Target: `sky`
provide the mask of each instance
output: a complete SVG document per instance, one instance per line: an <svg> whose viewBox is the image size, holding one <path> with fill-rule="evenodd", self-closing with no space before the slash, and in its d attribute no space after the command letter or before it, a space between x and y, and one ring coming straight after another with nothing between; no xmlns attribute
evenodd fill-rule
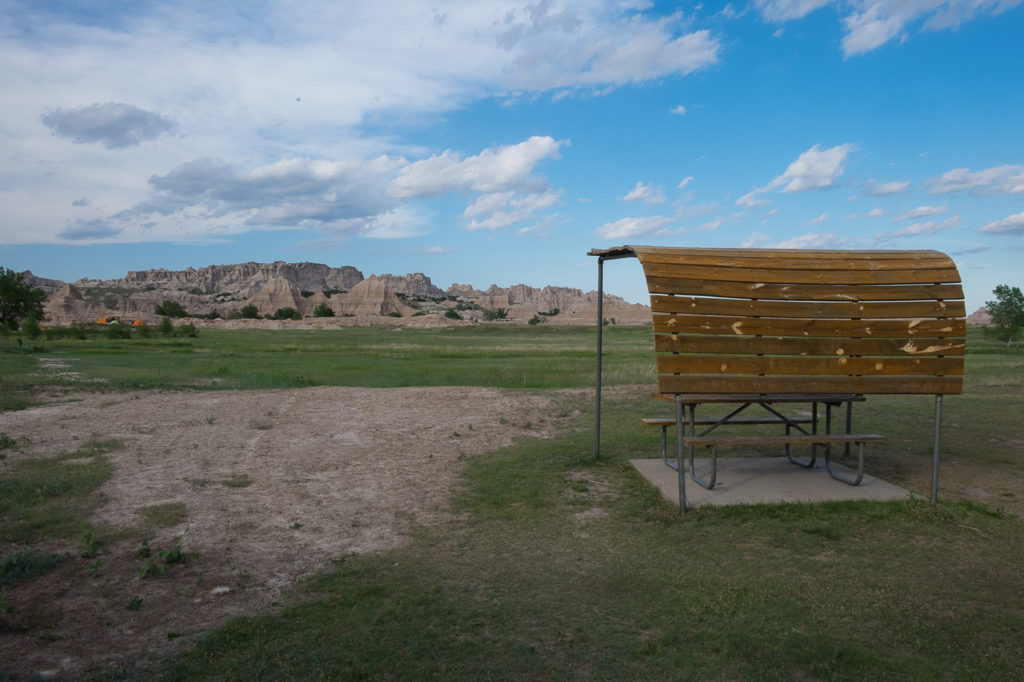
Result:
<svg viewBox="0 0 1024 682"><path fill-rule="evenodd" d="M122 277L127 271L281 260L353 266L369 274L424 272L442 289L454 284L596 287L596 261L587 251L626 244L750 248L935 249L953 256L961 272L969 312L984 304L997 284L1024 285L1024 0L756 0L721 3L665 3L634 0L364 2L320 1L0 0L0 266L66 281ZM648 302L640 265L631 260L605 264L605 290L634 302Z"/></svg>

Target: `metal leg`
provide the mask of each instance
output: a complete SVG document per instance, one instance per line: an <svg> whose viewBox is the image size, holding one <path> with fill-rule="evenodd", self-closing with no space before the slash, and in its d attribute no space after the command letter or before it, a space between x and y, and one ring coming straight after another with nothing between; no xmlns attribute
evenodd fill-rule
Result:
<svg viewBox="0 0 1024 682"><path fill-rule="evenodd" d="M662 458L664 463L671 468L676 469L676 463L668 458L667 449L667 433L668 425L662 425L661 429L662 431Z"/></svg>
<svg viewBox="0 0 1024 682"><path fill-rule="evenodd" d="M710 481L706 481L696 475L694 464L694 452L695 448L691 445L690 450L689 458L690 476L696 483L709 490L713 489L716 483L717 469L717 446L709 446L711 453L711 472Z"/></svg>
<svg viewBox="0 0 1024 682"><path fill-rule="evenodd" d="M675 397L676 419L676 466L678 482L679 504L680 513L685 513L687 510L685 485L684 458L683 406L678 393Z"/></svg>
<svg viewBox="0 0 1024 682"><path fill-rule="evenodd" d="M791 446L787 443L785 447L788 460L792 463L805 468L813 468L816 462L816 446L812 444L812 450L810 458L807 462L803 462L792 456L791 451ZM812 433L817 434L818 412L818 406L817 402L812 402ZM787 424L787 436L789 432L789 428Z"/></svg>
<svg viewBox="0 0 1024 682"><path fill-rule="evenodd" d="M939 467L940 445L941 415L942 394L936 394L935 399L934 438L931 489L931 495L930 500L934 505L938 500L938 473Z"/></svg>
<svg viewBox="0 0 1024 682"><path fill-rule="evenodd" d="M854 486L859 485L863 477L864 442L858 443L859 448L857 477L854 479L847 478L834 472L831 465L830 449L826 444L825 467L829 475L833 478L849 485ZM813 447L818 447L815 443Z"/></svg>

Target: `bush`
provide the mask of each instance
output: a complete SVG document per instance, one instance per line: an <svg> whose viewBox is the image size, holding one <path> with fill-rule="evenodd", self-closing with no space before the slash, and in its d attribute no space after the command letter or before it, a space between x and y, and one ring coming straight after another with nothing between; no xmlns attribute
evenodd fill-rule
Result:
<svg viewBox="0 0 1024 682"><path fill-rule="evenodd" d="M242 307L239 312L241 318L246 319L259 319L260 317L259 312L256 306L252 304L247 305Z"/></svg>
<svg viewBox="0 0 1024 682"><path fill-rule="evenodd" d="M448 309L445 313L445 317L450 319L457 320L463 320L462 316L454 309Z"/></svg>
<svg viewBox="0 0 1024 682"><path fill-rule="evenodd" d="M301 320L302 318L301 314L293 307L282 307L275 312L272 319L279 320Z"/></svg>
<svg viewBox="0 0 1024 682"><path fill-rule="evenodd" d="M21 324L21 330L31 339L37 339L41 334L41 329L38 321L35 315L28 315Z"/></svg>
<svg viewBox="0 0 1024 682"><path fill-rule="evenodd" d="M179 318L188 317L189 315L179 303L165 299L162 303L156 306L154 312L158 315L169 317Z"/></svg>
<svg viewBox="0 0 1024 682"><path fill-rule="evenodd" d="M180 325L174 332L178 336L194 338L198 336L198 330L192 323Z"/></svg>
<svg viewBox="0 0 1024 682"><path fill-rule="evenodd" d="M484 319L489 321L500 320L508 320L508 310L504 308L498 308L494 310L484 309L483 313L484 315Z"/></svg>
<svg viewBox="0 0 1024 682"><path fill-rule="evenodd" d="M528 322L529 325L535 325L539 324L543 321L538 315L534 315Z"/></svg>
<svg viewBox="0 0 1024 682"><path fill-rule="evenodd" d="M159 331L161 334L168 335L172 334L174 330L173 324L169 317L163 317L159 327Z"/></svg>
<svg viewBox="0 0 1024 682"><path fill-rule="evenodd" d="M335 314L332 308L326 303L319 303L314 310L314 317L334 317Z"/></svg>

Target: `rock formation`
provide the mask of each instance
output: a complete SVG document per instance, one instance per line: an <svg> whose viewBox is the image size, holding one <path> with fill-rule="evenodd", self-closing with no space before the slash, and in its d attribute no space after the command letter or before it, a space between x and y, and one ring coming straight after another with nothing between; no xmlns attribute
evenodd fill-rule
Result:
<svg viewBox="0 0 1024 682"><path fill-rule="evenodd" d="M175 302L201 323L236 327L270 325L267 320L238 320L240 310L247 305L255 305L260 315L268 318L283 308L294 308L314 326L337 326L353 324L403 324L413 326L430 326L485 321L495 319L513 323L592 324L596 321L597 294L573 288L549 286L540 289L521 284L505 288L493 286L481 291L467 284L454 284L444 292L422 273L365 277L351 265L336 268L314 263L287 263L279 261L267 264L249 262L236 265L219 265L175 271L161 269L129 272L125 277L111 280L80 279L74 286L53 280L43 280L53 292L46 306L46 321L53 325L92 321L109 316L159 322L155 309L165 301ZM651 321L648 307L605 294L604 318L620 324L647 324ZM325 303L334 313L334 317L314 318L315 309Z"/></svg>
<svg viewBox="0 0 1024 682"><path fill-rule="evenodd" d="M966 319L966 324L969 326L987 326L991 324L991 316L985 307L981 307L969 315Z"/></svg>

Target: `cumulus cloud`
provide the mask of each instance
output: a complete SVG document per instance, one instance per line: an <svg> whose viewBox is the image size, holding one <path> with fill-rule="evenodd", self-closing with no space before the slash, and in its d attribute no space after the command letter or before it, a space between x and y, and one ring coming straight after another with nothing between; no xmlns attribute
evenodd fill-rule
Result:
<svg viewBox="0 0 1024 682"><path fill-rule="evenodd" d="M824 213L810 220L805 224L811 225L815 225L824 223L828 218L828 213Z"/></svg>
<svg viewBox="0 0 1024 682"><path fill-rule="evenodd" d="M978 230L980 233L1002 235L1015 235L1024 234L1024 212L1012 215L1002 219L987 223Z"/></svg>
<svg viewBox="0 0 1024 682"><path fill-rule="evenodd" d="M803 153L789 165L785 172L763 187L756 188L737 200L736 205L750 207L769 203L761 196L781 188L782 193L789 193L834 187L838 179L845 170L847 158L856 148L851 144L844 144L821 150L820 145L815 145Z"/></svg>
<svg viewBox="0 0 1024 682"><path fill-rule="evenodd" d="M74 143L99 143L109 149L121 149L138 145L144 141L154 139L175 129L175 124L172 119L129 104L114 102L106 102L75 108L56 108L42 115L41 120L55 135L71 139Z"/></svg>
<svg viewBox="0 0 1024 682"><path fill-rule="evenodd" d="M460 154L449 150L413 163L402 169L387 190L392 196L401 198L438 196L450 192L467 190L489 193L508 191L533 191L545 189L546 181L532 174L541 161L560 158L559 148L568 143L545 136L536 136L518 144L487 149L477 155L463 158Z"/></svg>
<svg viewBox="0 0 1024 682"><path fill-rule="evenodd" d="M835 0L755 0L755 5L765 21L780 22L799 19L816 10L829 5L836 7L838 12L849 12L841 17L845 33L840 44L845 56L849 57L873 50L895 39L905 40L911 29L919 26L922 30L935 31L956 28L982 14L997 15L1020 4L1021 0L854 0L842 3Z"/></svg>
<svg viewBox="0 0 1024 682"><path fill-rule="evenodd" d="M625 239L635 237L662 233L673 219L662 216L654 216L643 218L626 217L614 222L608 223L600 227L596 231L597 236L602 239Z"/></svg>
<svg viewBox="0 0 1024 682"><path fill-rule="evenodd" d="M660 18L651 18L637 12L610 20L593 15L567 10L551 14L549 2L540 2L522 9L509 12L504 19L505 29L498 37L499 46L518 54L506 68L512 87L535 91L601 85L617 86L644 82L674 74L685 75L717 63L721 44L707 29L684 33L685 20L680 12Z"/></svg>
<svg viewBox="0 0 1024 682"><path fill-rule="evenodd" d="M773 247L778 248L809 249L831 249L838 248L845 244L849 243L849 239L838 236L832 233L810 233L778 242Z"/></svg>
<svg viewBox="0 0 1024 682"><path fill-rule="evenodd" d="M1011 195L1024 193L1024 165L1002 165L973 172L966 168L959 168L946 172L942 176L928 180L926 184L931 194L947 194L959 192L967 192L980 195Z"/></svg>
<svg viewBox="0 0 1024 682"><path fill-rule="evenodd" d="M948 211L948 206L944 204L940 206L920 206L910 210L894 218L893 221L897 222L921 218L940 214Z"/></svg>
<svg viewBox="0 0 1024 682"><path fill-rule="evenodd" d="M482 196L464 211L463 217L472 219L465 225L468 230L478 230L482 229L497 230L532 219L540 212L552 207L561 199L562 191L549 191L542 193L535 193L517 197L514 192L503 192Z"/></svg>
<svg viewBox="0 0 1024 682"><path fill-rule="evenodd" d="M909 181L892 181L883 183L879 183L874 180L870 180L864 183L864 190L867 195L877 197L894 195L903 193L907 191L909 187Z"/></svg>
<svg viewBox="0 0 1024 682"><path fill-rule="evenodd" d="M886 236L893 238L899 238L910 237L941 232L952 229L959 226L962 222L959 215L955 215L940 222L932 221L928 221L920 223L914 223L895 232Z"/></svg>
<svg viewBox="0 0 1024 682"><path fill-rule="evenodd" d="M687 176L678 183L677 188L681 190L686 188L695 178L692 176Z"/></svg>
<svg viewBox="0 0 1024 682"><path fill-rule="evenodd" d="M664 203L666 199L664 192L661 188L644 185L642 182L638 181L634 189L621 198L622 200L632 202L641 202L647 204L657 204Z"/></svg>
<svg viewBox="0 0 1024 682"><path fill-rule="evenodd" d="M687 114L687 109L684 105L680 104L670 110L672 114L680 115L681 116Z"/></svg>

